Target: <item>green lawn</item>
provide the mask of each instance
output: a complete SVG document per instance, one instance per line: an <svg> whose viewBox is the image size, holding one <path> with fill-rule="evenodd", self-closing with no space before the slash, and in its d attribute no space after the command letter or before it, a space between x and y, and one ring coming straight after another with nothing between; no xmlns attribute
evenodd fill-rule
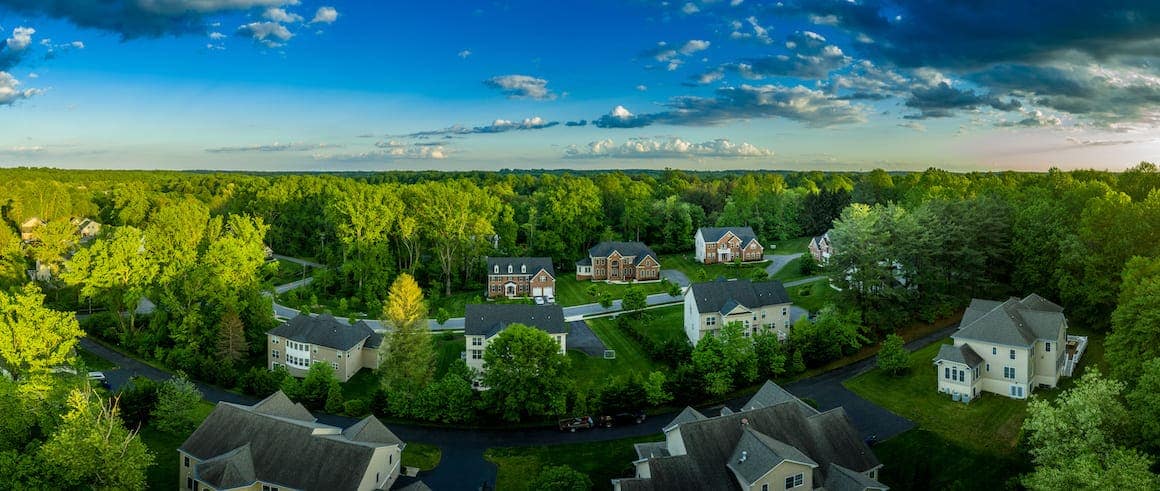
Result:
<svg viewBox="0 0 1160 491"><path fill-rule="evenodd" d="M441 377L447 372L453 362L461 359L461 354L466 350L465 335L459 334L449 336L446 334L439 334L434 336L434 340L436 348L436 376Z"/></svg>
<svg viewBox="0 0 1160 491"><path fill-rule="evenodd" d="M439 465L441 458L441 449L436 446L422 443L412 442L407 442L402 455L402 465L406 467L415 467L423 471L431 470Z"/></svg>
<svg viewBox="0 0 1160 491"><path fill-rule="evenodd" d="M371 397L375 390L379 388L380 384L379 376L372 370L363 369L358 372L347 381L341 385L344 400L348 401L356 399L361 399L369 402Z"/></svg>
<svg viewBox="0 0 1160 491"><path fill-rule="evenodd" d="M744 264L740 266L729 263L704 264L696 261L692 254L674 254L661 257L662 269L674 269L682 272L693 282L699 282L710 281L719 277L731 278L752 278L756 270L763 270L769 264L765 262Z"/></svg>
<svg viewBox="0 0 1160 491"><path fill-rule="evenodd" d="M633 473L631 462L637 458L632 444L644 442L659 441L663 439L660 435L591 443L547 446L490 448L485 452L484 457L498 466L496 489L518 491L527 490L529 482L546 466L567 465L589 477L596 489L611 489L611 479L621 477L631 477Z"/></svg>
<svg viewBox="0 0 1160 491"><path fill-rule="evenodd" d="M154 457L154 464L147 469L147 489L174 489L180 486L178 482L179 476L179 462L177 450L189 435L174 435L156 430L149 424L140 429L139 435L141 439L151 451ZM211 413L215 406L204 400L198 404L197 420L199 424Z"/></svg>
<svg viewBox="0 0 1160 491"><path fill-rule="evenodd" d="M645 375L654 370L662 369L660 365L652 361L634 340L618 328L614 319L606 317L587 321L589 326L608 348L616 351L616 359L610 360L592 357L576 351L570 351L572 377L577 388L592 389L602 385L611 378L636 374ZM644 321L646 325L645 329L653 339L661 340L674 339L685 339L682 324L682 310L680 306L648 310L649 318Z"/></svg>
<svg viewBox="0 0 1160 491"><path fill-rule="evenodd" d="M77 354L78 358L83 364L85 369L89 371L106 371L118 368L115 364L83 349L77 348Z"/></svg>
<svg viewBox="0 0 1160 491"><path fill-rule="evenodd" d="M873 450L883 465L879 480L895 490L931 489L978 490L1010 489L1004 483L1016 476L1029 470L1027 463L1013 456L1000 456L967 448L946 439L934 432L922 429L913 429L875 446Z"/></svg>
<svg viewBox="0 0 1160 491"><path fill-rule="evenodd" d="M919 426L958 446L977 452L1003 456L1011 455L1015 449L1026 413L1027 401L1007 398L994 394L986 394L966 404L953 402L948 395L938 394L936 374L931 360L935 357L942 343L935 343L911 354L911 370L906 376L893 377L876 369L844 382L845 386L859 395L900 415L913 421Z"/></svg>
<svg viewBox="0 0 1160 491"><path fill-rule="evenodd" d="M812 237L800 237L798 238L778 241L766 244L765 251L766 254L774 254L781 255L799 253L808 253L808 245Z"/></svg>
<svg viewBox="0 0 1160 491"><path fill-rule="evenodd" d="M556 303L562 306L571 306L596 303L596 299L588 294L588 288L595 286L598 292L608 292L613 299L621 299L626 289L630 286L636 286L644 290L648 294L668 292L668 282L662 282L640 283L635 285L611 284L601 282L577 281L574 274L561 274L556 281Z"/></svg>
<svg viewBox="0 0 1160 491"><path fill-rule="evenodd" d="M825 304L833 302L837 292L829 286L829 282L825 279L793 287L788 287L787 290L794 305L801 307L811 312L815 312L822 308Z"/></svg>
<svg viewBox="0 0 1160 491"><path fill-rule="evenodd" d="M485 292L481 289L477 291L469 291L454 293L449 296L429 297L428 300L429 317L435 318L437 310L440 308L446 309L450 318L463 317L465 314L465 306L469 303L480 303L484 301L483 294Z"/></svg>

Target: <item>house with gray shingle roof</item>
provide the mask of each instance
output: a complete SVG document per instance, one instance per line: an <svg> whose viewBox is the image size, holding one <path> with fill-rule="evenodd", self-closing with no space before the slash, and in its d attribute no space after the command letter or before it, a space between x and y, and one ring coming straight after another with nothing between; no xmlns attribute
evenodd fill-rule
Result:
<svg viewBox="0 0 1160 491"><path fill-rule="evenodd" d="M783 340L787 338L791 327L790 320L791 301L781 282L775 280L759 282L748 280L731 280L719 279L715 281L693 284L686 290L684 298L684 328L689 341L695 345L705 336L732 322L741 323L745 336L772 331Z"/></svg>
<svg viewBox="0 0 1160 491"><path fill-rule="evenodd" d="M1038 386L1055 387L1065 372L1067 333L1067 322L1061 307L1036 294L1031 294L1022 299L1013 297L1005 301L974 299L966 310L959 328L952 336L953 343L941 346L938 354L934 359L939 392L946 393L966 402L978 397L984 392L990 392L1014 398L1025 398Z"/></svg>
<svg viewBox="0 0 1160 491"><path fill-rule="evenodd" d="M369 490L390 489L399 475L401 452L406 445L376 418L370 416L345 429L320 423L302 406L291 401L280 391L251 406L221 402L214 410L178 449L179 489L286 489Z"/></svg>
<svg viewBox="0 0 1160 491"><path fill-rule="evenodd" d="M829 235L832 230L827 230L823 235L812 237L807 247L808 251L818 264L826 264L834 252L833 245Z"/></svg>
<svg viewBox="0 0 1160 491"><path fill-rule="evenodd" d="M487 267L487 298L505 297L509 298L524 297L554 297L555 289L555 273L551 259L547 257L488 257L486 261Z"/></svg>
<svg viewBox="0 0 1160 491"><path fill-rule="evenodd" d="M481 372L485 369L483 358L483 354L491 340L510 325L520 324L544 331L558 343L561 355L566 355L568 330L562 308L558 305L502 304L467 304L464 324L466 363L469 367Z"/></svg>
<svg viewBox="0 0 1160 491"><path fill-rule="evenodd" d="M617 283L661 281L659 256L642 242L602 242L589 249L589 256L576 262L576 278L580 281L589 280Z"/></svg>
<svg viewBox="0 0 1160 491"><path fill-rule="evenodd" d="M695 233L695 257L697 261L705 264L726 263L739 259L743 262L760 261L764 259L764 248L758 240L751 227L702 227Z"/></svg>
<svg viewBox="0 0 1160 491"><path fill-rule="evenodd" d="M769 381L763 390L779 396L771 398L769 406L753 400L737 412L723 411L720 416L708 418L689 408L663 429L665 441L636 444L637 459L634 463L634 478L613 479L613 488L620 491L687 490L763 491L792 489L797 490L825 489L832 490L882 491L889 489L876 480L882 465L866 445L842 407L819 413Z"/></svg>
<svg viewBox="0 0 1160 491"><path fill-rule="evenodd" d="M376 332L363 320L352 325L338 320L329 314L322 314L317 316L299 315L267 332L268 367L272 370L284 366L292 376L304 377L313 363L328 363L334 368L336 378L341 382L345 382L363 368L374 370L379 367L380 360L379 351L382 341L382 334Z"/></svg>

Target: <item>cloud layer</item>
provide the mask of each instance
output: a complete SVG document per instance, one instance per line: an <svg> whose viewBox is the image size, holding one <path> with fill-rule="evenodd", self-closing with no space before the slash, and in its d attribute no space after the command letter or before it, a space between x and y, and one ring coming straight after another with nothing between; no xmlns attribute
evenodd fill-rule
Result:
<svg viewBox="0 0 1160 491"><path fill-rule="evenodd" d="M485 86L501 91L510 98L518 98L538 100L553 100L557 98L557 94L547 88L547 80L526 75L512 74L493 77L483 82Z"/></svg>
<svg viewBox="0 0 1160 491"><path fill-rule="evenodd" d="M748 143L735 144L726 139L718 139L701 143L695 143L676 137L666 138L633 138L619 144L610 139L591 142L584 146L570 145L565 149L564 157L570 159L590 159L619 158L624 159L647 158L746 158L769 157L774 155L774 151L757 147Z"/></svg>

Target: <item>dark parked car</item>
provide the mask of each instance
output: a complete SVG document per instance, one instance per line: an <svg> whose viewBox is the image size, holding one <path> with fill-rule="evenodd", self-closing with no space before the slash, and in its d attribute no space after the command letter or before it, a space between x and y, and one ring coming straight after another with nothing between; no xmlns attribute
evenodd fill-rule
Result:
<svg viewBox="0 0 1160 491"><path fill-rule="evenodd" d="M559 429L562 431L575 432L578 430L583 430L590 429L595 427L595 420L590 416L581 416L583 417L568 418L559 420Z"/></svg>
<svg viewBox="0 0 1160 491"><path fill-rule="evenodd" d="M611 415L606 415L601 417L601 426L607 428L611 428L615 426L624 426L632 424L642 424L646 419L646 414L642 411L636 411L634 412L624 412Z"/></svg>

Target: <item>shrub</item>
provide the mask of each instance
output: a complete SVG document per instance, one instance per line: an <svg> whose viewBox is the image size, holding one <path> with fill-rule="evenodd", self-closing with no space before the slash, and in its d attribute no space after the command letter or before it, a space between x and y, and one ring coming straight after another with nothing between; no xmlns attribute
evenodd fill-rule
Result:
<svg viewBox="0 0 1160 491"><path fill-rule="evenodd" d="M877 356L877 366L882 370L892 375L899 375L905 372L909 369L909 353L905 348L903 338L895 334L889 334L882 343Z"/></svg>
<svg viewBox="0 0 1160 491"><path fill-rule="evenodd" d="M350 417L363 417L369 413L369 402L359 399L346 401L343 405L343 414Z"/></svg>

